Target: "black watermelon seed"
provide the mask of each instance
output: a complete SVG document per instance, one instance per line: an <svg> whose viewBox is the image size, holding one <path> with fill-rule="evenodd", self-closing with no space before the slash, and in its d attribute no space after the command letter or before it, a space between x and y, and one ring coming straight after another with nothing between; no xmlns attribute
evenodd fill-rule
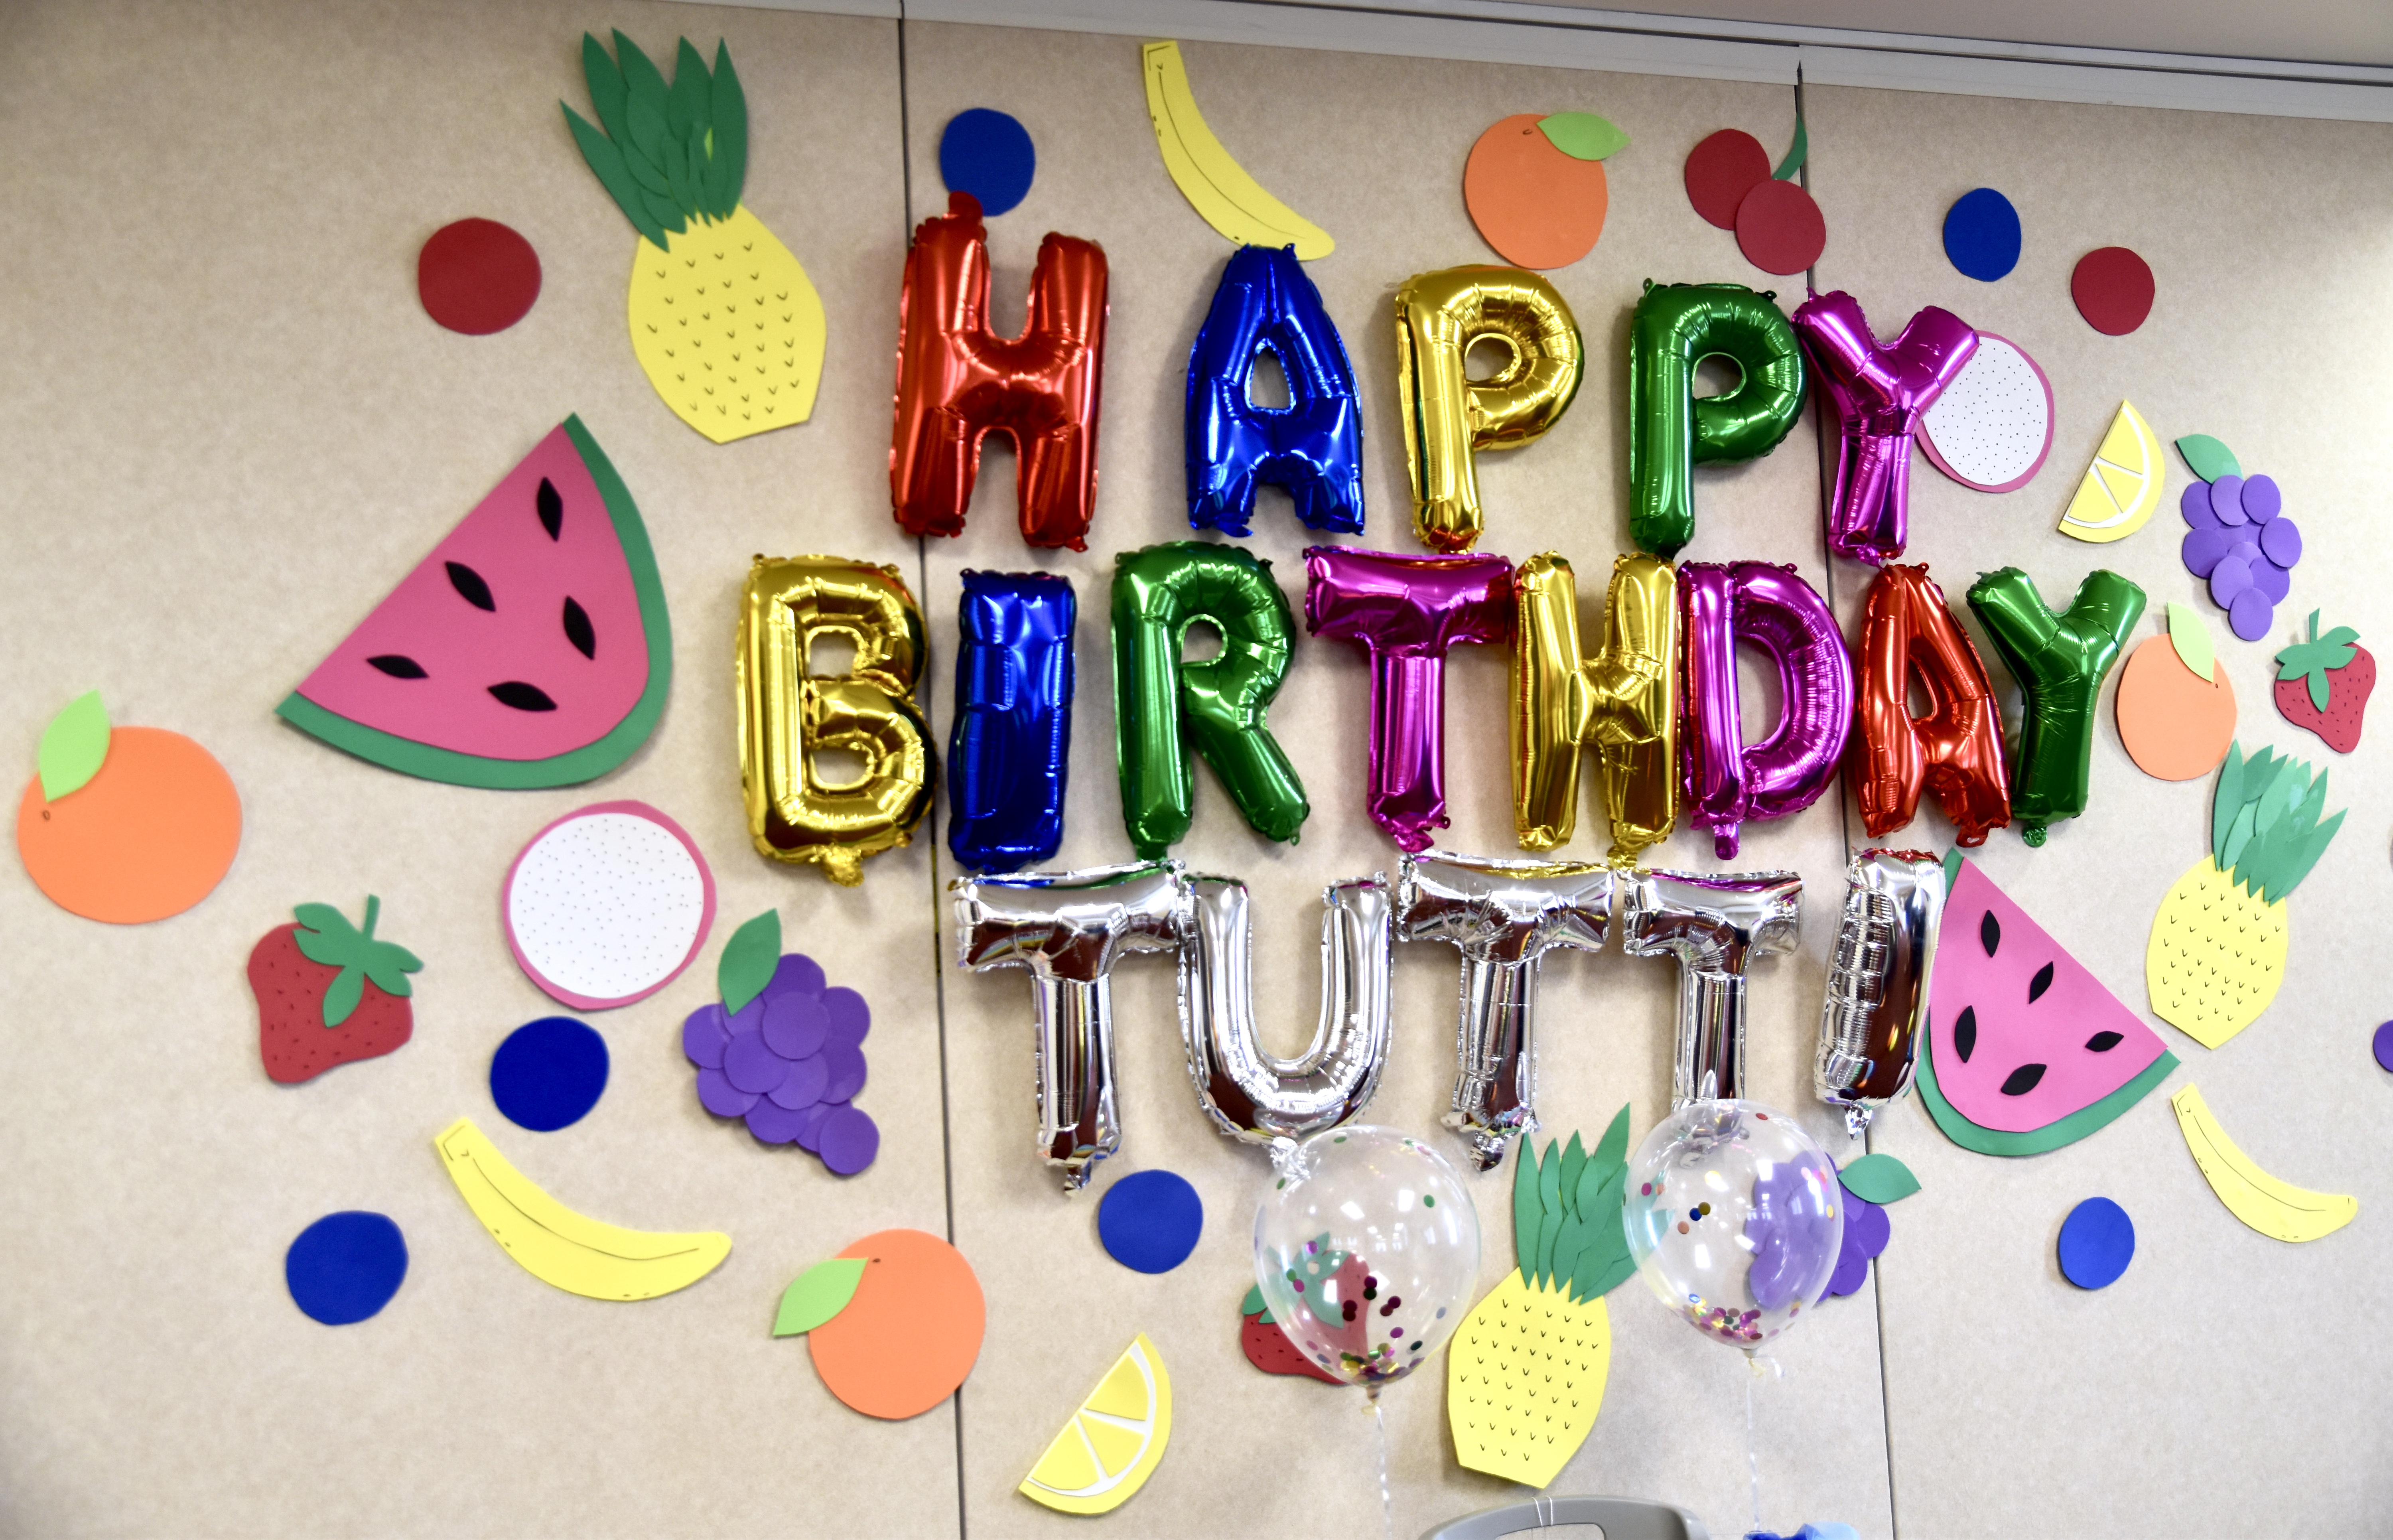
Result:
<svg viewBox="0 0 2393 1540"><path fill-rule="evenodd" d="M404 655L386 654L371 657L365 660L374 668L394 678L413 680L428 677L426 671L413 659Z"/></svg>
<svg viewBox="0 0 2393 1540"><path fill-rule="evenodd" d="M564 601L562 616L563 630L570 644L586 658L595 659L595 639L594 627L586 612L574 598L568 596Z"/></svg>
<svg viewBox="0 0 2393 1540"><path fill-rule="evenodd" d="M519 681L508 681L488 687L489 693L503 704L515 709L527 711L549 711L556 709L556 702L544 692L530 684Z"/></svg>
<svg viewBox="0 0 2393 1540"><path fill-rule="evenodd" d="M1968 1007L1961 1011L1955 1024L1954 1038L1956 1051L1962 1063L1967 1064L1974 1049L1977 1028L1973 1007Z"/></svg>
<svg viewBox="0 0 2393 1540"><path fill-rule="evenodd" d="M2055 977L2055 965L2048 961L2037 972L2031 981L2028 991L2028 1001L2032 1003L2038 999L2050 986Z"/></svg>
<svg viewBox="0 0 2393 1540"><path fill-rule="evenodd" d="M548 478L543 477L536 493L536 507L539 519L551 540L556 541L560 537L563 510L561 497Z"/></svg>
<svg viewBox="0 0 2393 1540"><path fill-rule="evenodd" d="M2115 1047L2124 1040L2122 1034L2115 1031L2105 1030L2095 1035L2086 1042L2085 1047L2087 1051L2097 1053L2105 1052Z"/></svg>
<svg viewBox="0 0 2393 1540"><path fill-rule="evenodd" d="M1991 958L1995 954L2001 936L2000 926L1991 908L1983 916L1980 929L1980 935L1982 946L1987 956Z"/></svg>
<svg viewBox="0 0 2393 1540"><path fill-rule="evenodd" d="M495 603L488 583L475 569L462 563L451 561L445 563L448 575L456 592L471 605L485 611L495 612Z"/></svg>
<svg viewBox="0 0 2393 1540"><path fill-rule="evenodd" d="M2005 1096L2020 1096L2030 1092L2039 1084L2047 1067L2040 1063L2022 1064L2013 1071L1999 1089Z"/></svg>

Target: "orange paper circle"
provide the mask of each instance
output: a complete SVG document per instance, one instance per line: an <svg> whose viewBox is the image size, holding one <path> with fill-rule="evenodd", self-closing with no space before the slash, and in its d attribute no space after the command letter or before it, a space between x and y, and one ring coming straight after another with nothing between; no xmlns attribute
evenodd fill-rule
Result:
<svg viewBox="0 0 2393 1540"><path fill-rule="evenodd" d="M1464 189L1467 209L1483 238L1510 263L1528 268L1558 268L1576 262L1590 251L1601 234L1608 206L1608 184L1602 162L1579 160L1557 149L1538 126L1543 114L1524 113L1505 118L1485 130L1474 144L1465 167Z"/></svg>
<svg viewBox="0 0 2393 1540"><path fill-rule="evenodd" d="M103 766L88 783L54 803L46 802L38 776L29 784L20 802L17 841L26 869L45 894L60 907L86 918L119 924L142 923L177 914L203 899L229 870L240 842L242 815L238 792L223 766L198 742L169 730L137 726L112 728Z"/></svg>
<svg viewBox="0 0 2393 1540"><path fill-rule="evenodd" d="M843 1259L864 1258L868 1263L850 1301L832 1320L808 1333L809 1349L817 1373L835 1396L857 1412L891 1420L911 1417L938 1404L957 1390L975 1363L985 1330L986 1303L975 1275L962 1255L942 1239L915 1229L893 1229L867 1236L837 1254Z"/></svg>
<svg viewBox="0 0 2393 1540"><path fill-rule="evenodd" d="M2150 637L2134 650L2123 671L2116 697L2117 721L2123 743L2138 768L2156 778L2181 782L2207 776L2224 761L2233 737L2238 707L2222 661L2213 664L2213 679L2205 682L2185 666L2167 635Z"/></svg>

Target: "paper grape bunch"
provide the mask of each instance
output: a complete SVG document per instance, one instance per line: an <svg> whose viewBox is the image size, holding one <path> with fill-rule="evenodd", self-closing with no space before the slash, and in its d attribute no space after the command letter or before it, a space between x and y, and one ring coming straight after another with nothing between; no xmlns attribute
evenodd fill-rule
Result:
<svg viewBox="0 0 2393 1540"><path fill-rule="evenodd" d="M718 1116L743 1118L753 1138L767 1144L793 1143L817 1155L836 1175L852 1175L870 1166L877 1155L879 1132L870 1116L851 1103L868 1077L861 1044L870 1028L870 1007L852 988L828 987L822 967L802 954L781 954L778 916L769 910L740 927L726 948L718 972L723 1001L700 1008L687 1018L682 1031L685 1053L697 1068L697 1092L701 1104Z"/></svg>
<svg viewBox="0 0 2393 1540"><path fill-rule="evenodd" d="M2282 515L2282 491L2270 476L2243 476L2236 457L2220 441L2203 434L2178 439L2179 451L2202 480L2188 487L2181 498L2181 514L2190 529L2181 546L2184 564L2196 577L2207 578L2212 600L2228 612L2237 637L2255 642L2270 633L2276 606L2289 595L2291 572L2301 557L2304 543L2297 525Z"/></svg>

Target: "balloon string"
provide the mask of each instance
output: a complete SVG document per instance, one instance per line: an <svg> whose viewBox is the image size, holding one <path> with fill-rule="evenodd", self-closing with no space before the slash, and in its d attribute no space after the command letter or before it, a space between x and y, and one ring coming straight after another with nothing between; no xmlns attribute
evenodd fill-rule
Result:
<svg viewBox="0 0 2393 1540"><path fill-rule="evenodd" d="M1378 1429L1380 1469L1380 1488L1382 1500L1383 1524L1383 1540L1394 1540L1388 1439L1383 1413L1377 1396L1373 1393L1368 1403Z"/></svg>
<svg viewBox="0 0 2393 1540"><path fill-rule="evenodd" d="M1758 1533L1761 1528L1761 1508L1755 1414L1757 1387L1760 1375L1759 1364L1753 1364L1746 1385L1748 1477L1752 1517L1751 1529Z"/></svg>

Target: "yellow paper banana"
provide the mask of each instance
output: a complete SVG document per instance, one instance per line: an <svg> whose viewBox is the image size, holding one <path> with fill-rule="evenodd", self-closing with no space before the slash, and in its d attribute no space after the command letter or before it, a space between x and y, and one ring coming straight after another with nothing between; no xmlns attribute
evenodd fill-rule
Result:
<svg viewBox="0 0 2393 1540"><path fill-rule="evenodd" d="M590 1219L560 1204L510 1165L469 1118L461 1118L438 1134L435 1145L465 1202L505 1251L535 1277L569 1292L601 1299L646 1299L680 1290L713 1272L729 1254L731 1238L720 1233L667 1233L633 1231Z"/></svg>
<svg viewBox="0 0 2393 1540"><path fill-rule="evenodd" d="M2184 1138L2207 1181L2230 1212L2250 1228L2278 1240L2297 1243L2318 1239L2347 1224L2358 1213L2356 1197L2314 1192L2292 1186L2258 1168L2227 1137L2194 1086L2188 1084L2171 1098Z"/></svg>
<svg viewBox="0 0 2393 1540"><path fill-rule="evenodd" d="M1200 215L1221 234L1235 242L1274 249L1293 245L1301 261L1326 256L1335 248L1331 236L1290 209L1255 181L1212 134L1196 106L1177 41L1159 41L1143 46L1143 68L1147 103L1165 165L1170 176Z"/></svg>

